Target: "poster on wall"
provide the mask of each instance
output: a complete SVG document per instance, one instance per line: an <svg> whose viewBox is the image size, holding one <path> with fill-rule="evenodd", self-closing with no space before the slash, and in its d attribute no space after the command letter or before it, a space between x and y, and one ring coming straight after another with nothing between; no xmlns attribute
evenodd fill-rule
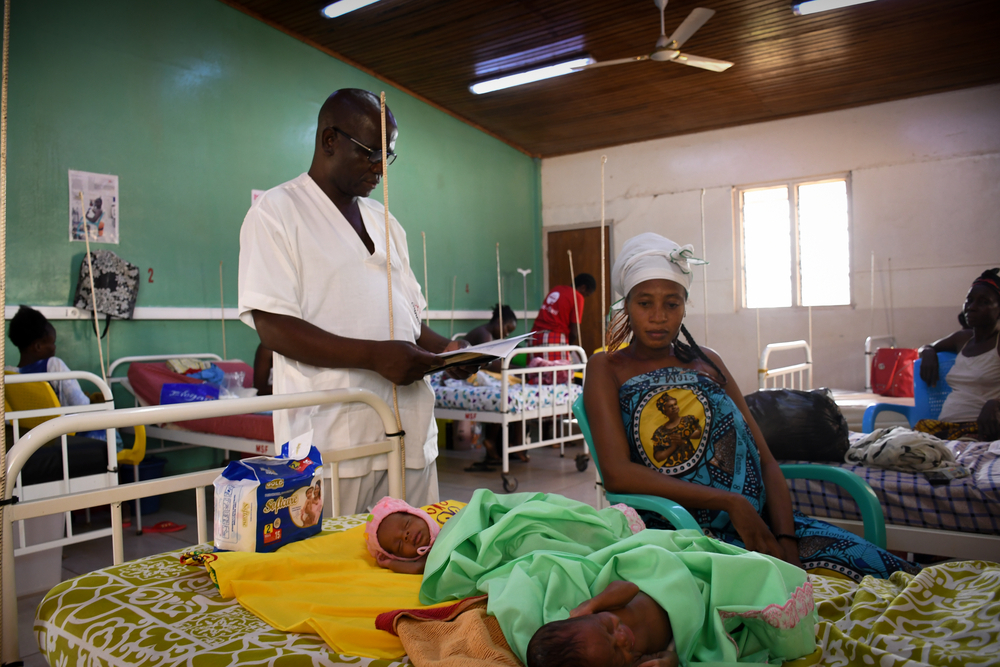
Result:
<svg viewBox="0 0 1000 667"><path fill-rule="evenodd" d="M119 244L119 184L117 175L111 175L69 170L69 241L85 241L85 234L92 243Z"/></svg>

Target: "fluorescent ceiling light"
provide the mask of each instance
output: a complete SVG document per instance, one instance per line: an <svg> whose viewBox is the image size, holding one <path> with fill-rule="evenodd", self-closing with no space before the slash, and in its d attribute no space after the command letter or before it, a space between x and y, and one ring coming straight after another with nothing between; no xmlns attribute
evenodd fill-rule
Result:
<svg viewBox="0 0 1000 667"><path fill-rule="evenodd" d="M470 90L475 94L482 94L567 74L573 73L574 69L595 62L591 57L587 56L515 74L489 80L470 85Z"/></svg>
<svg viewBox="0 0 1000 667"><path fill-rule="evenodd" d="M375 3L379 0L340 0L324 7L321 11L322 15L328 18L335 18L348 13Z"/></svg>
<svg viewBox="0 0 1000 667"><path fill-rule="evenodd" d="M586 47L582 35L527 50L477 63L475 69L475 74L477 78L496 74L502 72L507 72L526 69L537 64L554 62L562 58L568 58L586 52Z"/></svg>
<svg viewBox="0 0 1000 667"><path fill-rule="evenodd" d="M874 1L875 0L808 0L794 5L793 6L793 11L795 15L807 15L825 11L832 10Z"/></svg>

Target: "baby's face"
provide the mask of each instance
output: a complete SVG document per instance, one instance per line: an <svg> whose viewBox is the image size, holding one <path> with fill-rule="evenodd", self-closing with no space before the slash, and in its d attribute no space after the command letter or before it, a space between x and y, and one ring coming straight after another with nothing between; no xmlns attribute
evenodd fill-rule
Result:
<svg viewBox="0 0 1000 667"><path fill-rule="evenodd" d="M418 549L429 545L431 540L428 526L422 519L407 512L396 512L385 517L379 525L377 533L377 537L380 547L388 553L401 558L415 558L419 556Z"/></svg>
<svg viewBox="0 0 1000 667"><path fill-rule="evenodd" d="M575 642L586 657L581 664L596 667L628 667L634 664L642 655L635 650L635 637L631 629L626 625L613 612L601 612L597 614L583 616L576 619L578 629Z"/></svg>

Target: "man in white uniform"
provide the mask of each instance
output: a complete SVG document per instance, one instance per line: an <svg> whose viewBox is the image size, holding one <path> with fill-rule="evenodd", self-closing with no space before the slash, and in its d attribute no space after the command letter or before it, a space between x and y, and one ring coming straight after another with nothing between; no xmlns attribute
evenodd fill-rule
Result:
<svg viewBox="0 0 1000 667"><path fill-rule="evenodd" d="M257 330L262 344L274 351L273 390L275 394L348 387L369 388L392 406L392 383L398 384L398 405L406 446L406 499L416 507L439 501L436 467L437 429L433 416L434 394L424 375L438 359L434 355L460 346L430 330L419 318L425 302L409 264L406 233L390 215L390 230L394 339L389 341L389 325L384 206L368 197L382 177L379 98L367 91L346 88L331 95L320 110L313 161L308 172L259 196L246 216L240 234L239 306L241 319ZM383 424L373 410L360 404L274 412L276 444L313 429L315 444L321 449L340 449L378 440L383 436ZM386 455L341 463L341 503L343 513L363 512L387 493ZM388 163L395 159L396 123L387 108Z"/></svg>

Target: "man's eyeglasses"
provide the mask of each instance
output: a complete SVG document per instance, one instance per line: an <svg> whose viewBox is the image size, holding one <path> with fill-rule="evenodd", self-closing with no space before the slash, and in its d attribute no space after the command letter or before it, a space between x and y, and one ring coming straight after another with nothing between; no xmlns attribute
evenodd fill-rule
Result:
<svg viewBox="0 0 1000 667"><path fill-rule="evenodd" d="M368 161L372 164L380 163L382 160L382 148L373 149L363 144L347 133L337 127L334 126L329 128L342 135L351 141L366 152ZM386 164L391 165L395 160L398 155L390 151L386 157Z"/></svg>

